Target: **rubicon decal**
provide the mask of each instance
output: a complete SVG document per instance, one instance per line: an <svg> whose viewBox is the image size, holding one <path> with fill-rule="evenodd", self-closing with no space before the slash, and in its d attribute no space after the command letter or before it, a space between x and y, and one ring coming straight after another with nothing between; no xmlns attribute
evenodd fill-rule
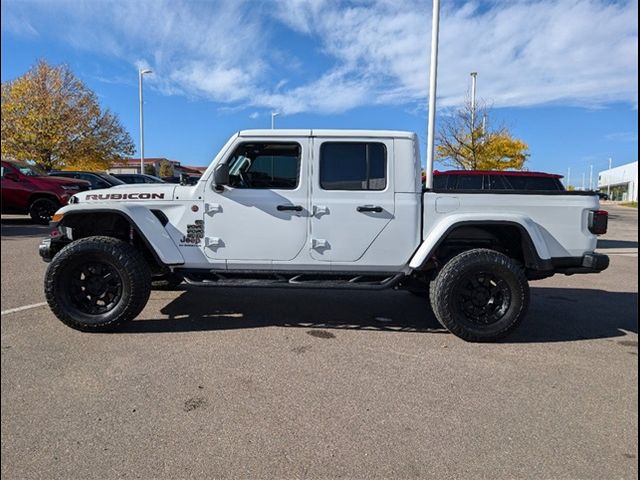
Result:
<svg viewBox="0 0 640 480"><path fill-rule="evenodd" d="M141 193L135 192L133 193L119 193L97 194L87 194L85 197L86 200L147 200L164 199L166 194L162 193L151 193L147 192Z"/></svg>

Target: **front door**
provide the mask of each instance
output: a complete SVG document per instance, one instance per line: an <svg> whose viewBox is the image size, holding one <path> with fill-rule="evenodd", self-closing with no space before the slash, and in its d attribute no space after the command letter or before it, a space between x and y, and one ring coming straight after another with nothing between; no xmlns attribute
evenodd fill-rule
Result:
<svg viewBox="0 0 640 480"><path fill-rule="evenodd" d="M298 140L274 141L245 138L238 142L230 155L222 161L229 165L230 184L221 191L216 191L209 184L205 194L205 236L203 246L206 255L211 259L224 260L229 264L246 263L267 264L271 261L286 261L294 259L306 244L309 205L307 176L309 139L304 137Z"/></svg>
<svg viewBox="0 0 640 480"><path fill-rule="evenodd" d="M314 138L313 148L314 156L314 169L312 181L311 255L315 260L337 262L354 262L361 258L369 247L393 217L395 208L392 171L389 159L393 158L393 139L348 139Z"/></svg>

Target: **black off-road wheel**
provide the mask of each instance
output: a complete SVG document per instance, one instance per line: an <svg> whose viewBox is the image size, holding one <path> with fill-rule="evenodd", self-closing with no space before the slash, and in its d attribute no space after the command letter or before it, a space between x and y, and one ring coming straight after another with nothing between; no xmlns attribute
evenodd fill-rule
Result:
<svg viewBox="0 0 640 480"><path fill-rule="evenodd" d="M486 249L474 249L462 253L453 258L444 266L430 286L430 299L433 312L440 323L453 334L467 341L488 342L497 340L511 333L522 321L528 308L530 295L529 286L522 268L516 261L497 251Z"/></svg>
<svg viewBox="0 0 640 480"><path fill-rule="evenodd" d="M59 203L50 198L37 198L29 205L29 213L32 219L39 224L48 225L55 212L60 208Z"/></svg>
<svg viewBox="0 0 640 480"><path fill-rule="evenodd" d="M94 236L78 240L66 246L54 257L47 270L45 278L45 293L48 304L53 312L63 323L77 330L94 332L111 330L133 319L142 311L148 300L151 288L151 274L149 266L140 252L127 243L111 237Z"/></svg>

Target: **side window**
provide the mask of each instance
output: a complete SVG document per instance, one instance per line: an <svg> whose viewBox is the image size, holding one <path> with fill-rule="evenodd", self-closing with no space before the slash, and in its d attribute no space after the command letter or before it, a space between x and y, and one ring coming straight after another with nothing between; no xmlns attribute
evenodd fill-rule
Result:
<svg viewBox="0 0 640 480"><path fill-rule="evenodd" d="M387 183L387 154L385 145L381 143L367 142L326 142L321 145L320 152L320 186L325 190L385 190Z"/></svg>
<svg viewBox="0 0 640 480"><path fill-rule="evenodd" d="M509 189L509 186L505 182L504 178L499 175L487 175L486 178L485 188L491 190L500 190Z"/></svg>
<svg viewBox="0 0 640 480"><path fill-rule="evenodd" d="M456 190L481 190L483 186L483 175L456 175L457 179Z"/></svg>
<svg viewBox="0 0 640 480"><path fill-rule="evenodd" d="M229 161L230 185L235 188L262 189L295 189L298 184L300 170L301 148L298 143L249 143L240 145L235 151Z"/></svg>

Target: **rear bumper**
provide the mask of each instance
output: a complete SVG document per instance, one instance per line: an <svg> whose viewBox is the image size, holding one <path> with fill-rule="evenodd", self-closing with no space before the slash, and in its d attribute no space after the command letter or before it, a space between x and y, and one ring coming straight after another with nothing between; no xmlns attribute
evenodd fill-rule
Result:
<svg viewBox="0 0 640 480"><path fill-rule="evenodd" d="M607 255L595 253L590 253L580 257L556 258L552 260L553 266L556 273L563 273L567 275L591 273L598 273L608 268L610 261L609 257Z"/></svg>

